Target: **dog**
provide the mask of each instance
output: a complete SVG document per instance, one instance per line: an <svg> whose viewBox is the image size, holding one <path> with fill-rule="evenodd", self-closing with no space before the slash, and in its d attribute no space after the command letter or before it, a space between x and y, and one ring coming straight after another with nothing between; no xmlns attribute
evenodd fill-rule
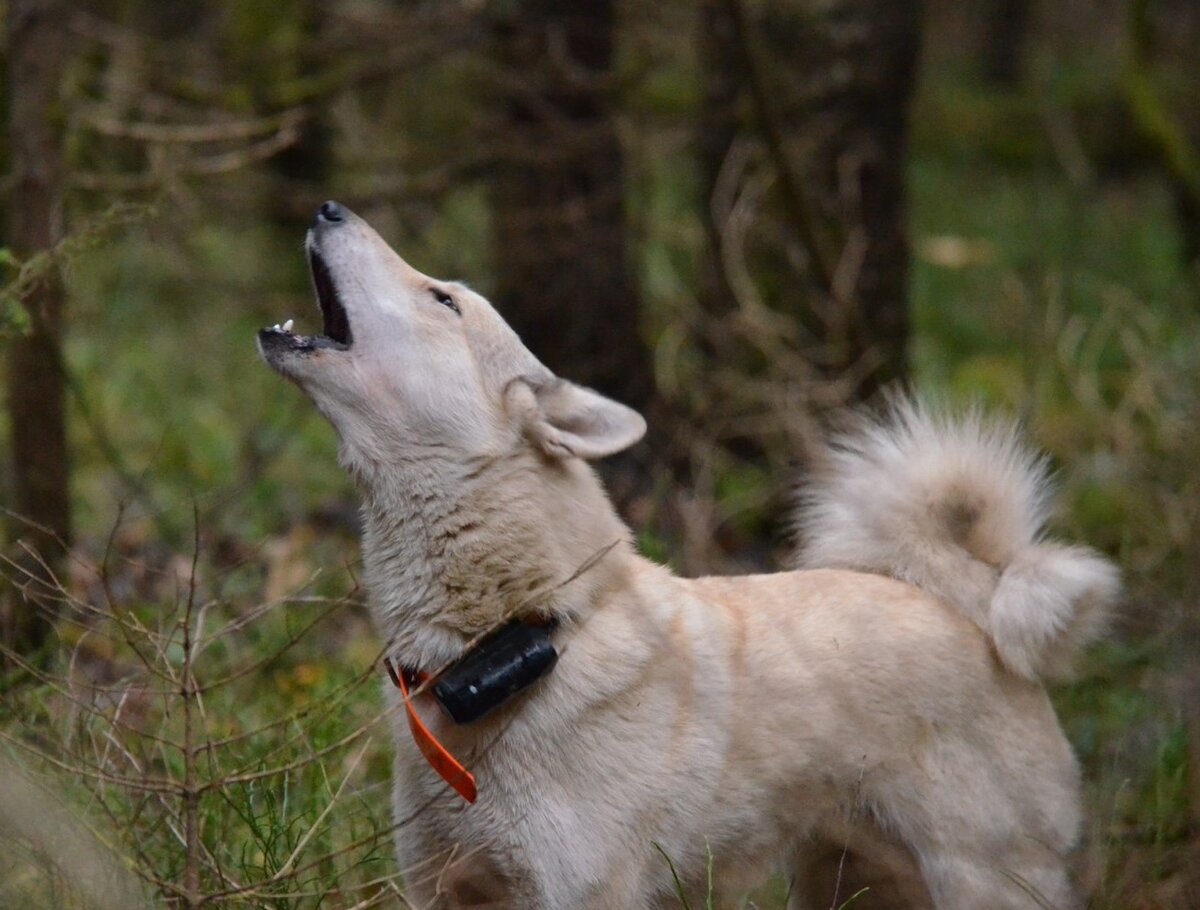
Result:
<svg viewBox="0 0 1200 910"><path fill-rule="evenodd" d="M1049 503L1045 467L1008 425L972 413L958 420L902 399L882 421L863 419L835 437L804 488L798 522L804 540L791 571L744 577L681 578L641 557L588 462L622 451L641 439L647 425L636 411L549 372L483 297L461 284L430 279L407 264L359 217L330 201L318 211L305 243L324 327L319 335L296 334L291 320L258 333L265 363L301 388L337 431L340 460L362 494L364 575L375 622L394 663L394 810L398 858L415 908L638 909L681 905L743 906L745 890L775 870L788 879L790 908L840 907L866 882L854 905L959 910L1082 906L1065 862L1081 826L1080 773L1041 682L1068 671L1073 654L1101 632L1120 585L1116 568L1091 550L1048 542L1042 529ZM531 652L551 656L481 716L456 723L437 688L473 659L524 667Z"/></svg>

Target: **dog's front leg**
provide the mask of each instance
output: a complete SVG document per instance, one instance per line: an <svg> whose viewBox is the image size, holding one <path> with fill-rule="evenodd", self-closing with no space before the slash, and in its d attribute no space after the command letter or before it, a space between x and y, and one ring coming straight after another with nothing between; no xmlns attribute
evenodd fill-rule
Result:
<svg viewBox="0 0 1200 910"><path fill-rule="evenodd" d="M453 848L423 861L406 875L405 900L416 910L516 910L522 908L540 910L545 904L532 892L530 877L512 868L504 868L492 857L481 851L462 848Z"/></svg>
<svg viewBox="0 0 1200 910"><path fill-rule="evenodd" d="M502 874L494 864L464 861L446 865L425 902L421 902L413 892L408 895L417 910L651 910L652 904L647 900L643 884L638 877L625 875L588 887L579 882L553 881L536 882L531 878Z"/></svg>

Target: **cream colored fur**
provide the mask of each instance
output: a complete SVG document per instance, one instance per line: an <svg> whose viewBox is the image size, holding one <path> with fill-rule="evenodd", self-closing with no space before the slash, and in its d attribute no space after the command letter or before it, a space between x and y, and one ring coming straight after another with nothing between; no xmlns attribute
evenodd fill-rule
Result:
<svg viewBox="0 0 1200 910"><path fill-rule="evenodd" d="M1052 543L1042 537L1050 502L1046 463L1022 442L1015 425L970 413L956 420L907 400L899 400L882 421L860 416L852 429L840 433L803 488L798 528L803 541L795 560L796 568L842 568L884 574L915 584L960 610L990 637L1003 663L1014 672L1030 679L1065 675L1080 648L1103 631L1120 585L1115 567L1091 550Z"/></svg>
<svg viewBox="0 0 1200 910"><path fill-rule="evenodd" d="M984 492L977 527L1010 529L982 540L1014 543L985 561L953 551L942 523L917 518L915 486L897 496L877 470L874 494L902 514L892 526L884 510L847 502L843 521L835 472L828 476L811 529L829 529L845 546L807 557L873 570L819 569L740 578L683 579L640 557L586 461L626 447L645 429L635 412L549 374L480 295L413 271L360 218L315 226L308 243L326 261L354 333L350 349L299 353L263 346L268 363L302 387L340 433L342 459L364 496L366 580L378 629L402 662L433 668L461 653L471 637L511 614L557 615L560 662L549 676L481 721L456 727L426 694L414 700L423 718L478 777L479 802L468 807L431 771L413 745L395 689L395 843L415 908L641 909L679 907L667 855L696 906L704 906L710 855L718 907L739 907L742 891L775 869L795 878L793 908L835 907L849 898L857 880L878 883L853 906L930 907L961 910L1080 906L1064 865L1080 823L1077 769L1045 693L1033 677L1053 650L1077 640L1082 606L1112 573L1094 554L1035 545L1043 499L1017 448L980 430L974 452L950 458L949 427L917 432L922 417L910 417L920 476L938 490L941 472L959 470ZM903 433L876 428L872 438L904 450ZM910 535L894 557L886 546L893 529ZM967 598L943 569L975 580ZM837 896L830 891L842 853L848 858ZM438 303L433 291L453 294L460 313ZM860 512L880 524L866 531L852 527ZM568 582L580 565L611 547L592 568ZM923 448L941 440L946 459Z"/></svg>

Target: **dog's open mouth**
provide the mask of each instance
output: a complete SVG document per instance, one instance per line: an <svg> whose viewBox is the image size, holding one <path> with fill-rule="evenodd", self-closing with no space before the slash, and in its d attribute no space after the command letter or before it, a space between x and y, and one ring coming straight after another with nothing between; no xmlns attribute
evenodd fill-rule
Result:
<svg viewBox="0 0 1200 910"><path fill-rule="evenodd" d="M352 336L348 314L342 302L328 265L317 250L310 247L308 257L314 287L323 323L322 334L307 336L294 332L292 319L260 331L260 340L273 346L286 345L297 351L310 351L320 348L324 349L347 350L351 346Z"/></svg>
<svg viewBox="0 0 1200 910"><path fill-rule="evenodd" d="M310 249L308 255L319 306L323 317L323 332L325 336L342 345L349 346L352 340L349 321L346 310L339 297L335 283L325 261L315 249Z"/></svg>

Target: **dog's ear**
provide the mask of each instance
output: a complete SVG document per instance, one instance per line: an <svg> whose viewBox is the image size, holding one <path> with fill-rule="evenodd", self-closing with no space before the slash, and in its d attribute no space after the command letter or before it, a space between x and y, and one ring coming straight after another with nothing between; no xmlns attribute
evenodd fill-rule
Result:
<svg viewBox="0 0 1200 910"><path fill-rule="evenodd" d="M505 391L505 404L509 414L517 421L528 438L549 456L561 458L573 456L585 459L597 459L624 450L638 441L646 431L646 421L634 410L586 388L558 378L542 379L521 378L512 381Z"/></svg>

